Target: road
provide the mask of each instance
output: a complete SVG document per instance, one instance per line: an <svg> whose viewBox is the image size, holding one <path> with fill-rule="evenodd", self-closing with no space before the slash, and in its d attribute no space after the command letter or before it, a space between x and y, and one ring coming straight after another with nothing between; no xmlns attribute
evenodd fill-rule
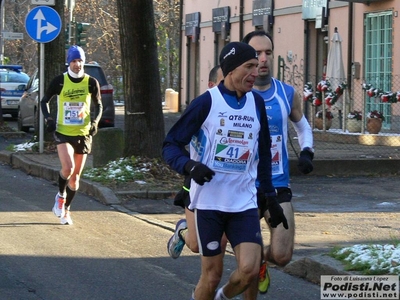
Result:
<svg viewBox="0 0 400 300"><path fill-rule="evenodd" d="M73 204L74 226L61 226L51 212L56 186L49 182L33 177L4 165L0 166L0 260L0 299L44 299L48 300L69 299L155 299L188 299L199 275L199 257L185 249L181 258L173 260L166 254L166 243L172 232L162 227L139 220L134 214L125 214L80 193ZM294 193L293 203L296 213L296 227L295 258L328 251L334 246L358 243L385 243L393 238L398 230L398 222L400 210L397 179L389 177L368 177L292 176L292 186ZM309 300L320 299L319 286L289 275L274 268L270 268L272 279L270 291L257 299L283 300L300 299ZM235 266L234 258L228 254L225 261L223 282ZM117 127L123 126L123 108L117 111ZM0 149L4 149L5 143L18 144L16 140L0 140ZM263 221L263 233L267 232ZM153 215L158 219L162 215Z"/></svg>
<svg viewBox="0 0 400 300"><path fill-rule="evenodd" d="M163 300L189 299L191 292L197 281L200 269L199 258L185 249L181 257L176 260L171 259L166 252L166 242L171 235L170 231L156 225L152 225L131 215L119 212L83 194L78 194L72 206L74 225L70 226L60 225L58 220L51 212L56 186L49 182L29 175L5 165L0 165L0 241L0 299L15 300L43 299L47 300L72 299L108 299ZM309 300L319 299L319 287L306 281L271 268L272 283L270 292L258 299L282 300L289 299ZM234 269L235 261L228 253L225 260L225 277Z"/></svg>

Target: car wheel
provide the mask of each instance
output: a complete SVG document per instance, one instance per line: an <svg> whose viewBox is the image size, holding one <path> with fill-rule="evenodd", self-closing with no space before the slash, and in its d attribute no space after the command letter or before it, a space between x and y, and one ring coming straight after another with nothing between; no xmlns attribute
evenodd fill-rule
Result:
<svg viewBox="0 0 400 300"><path fill-rule="evenodd" d="M22 112L18 111L17 119L18 129L19 131L28 132L29 132L30 127L28 126L23 126L22 121L21 113Z"/></svg>

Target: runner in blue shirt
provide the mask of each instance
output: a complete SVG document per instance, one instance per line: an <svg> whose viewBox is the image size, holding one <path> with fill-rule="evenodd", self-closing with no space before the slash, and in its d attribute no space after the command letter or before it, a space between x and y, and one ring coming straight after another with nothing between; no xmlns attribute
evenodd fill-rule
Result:
<svg viewBox="0 0 400 300"><path fill-rule="evenodd" d="M253 47L257 51L259 63L258 68L259 75L256 80L253 91L257 92L263 97L268 116L269 128L272 140L271 148L272 156L272 182L277 191L278 201L283 209L290 228L286 230L281 224L275 228L270 227L270 245L264 248L264 260L271 262L279 266L284 266L290 262L293 253L295 228L293 207L291 203L292 193L289 180L288 131L288 120L291 121L298 136L298 140L301 150L298 162L299 171L304 174L310 173L313 169L312 161L314 156L312 131L310 126L303 114L301 106L301 98L294 88L272 77L271 71L273 62L273 54L274 46L271 36L263 30L250 32L242 41ZM267 292L269 285L269 276L268 269L260 270L259 292L263 293ZM270 217L266 206L260 208L266 220ZM245 293L257 293L256 289L248 289Z"/></svg>

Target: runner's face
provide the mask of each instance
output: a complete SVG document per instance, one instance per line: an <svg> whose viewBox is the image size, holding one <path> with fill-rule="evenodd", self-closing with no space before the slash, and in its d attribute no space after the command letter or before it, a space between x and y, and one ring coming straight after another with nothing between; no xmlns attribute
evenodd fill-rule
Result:
<svg viewBox="0 0 400 300"><path fill-rule="evenodd" d="M267 76L272 69L273 59L273 52L271 40L266 36L255 36L249 41L249 45L253 47L256 51L258 56L259 63L258 68L259 76Z"/></svg>
<svg viewBox="0 0 400 300"><path fill-rule="evenodd" d="M81 71L80 70L84 67L84 62L80 59L74 59L74 60L70 62L70 67L71 71L77 74Z"/></svg>
<svg viewBox="0 0 400 300"><path fill-rule="evenodd" d="M258 75L257 67L259 62L255 58L246 62L239 66L231 72L233 86L239 97L250 91L253 88L255 80Z"/></svg>

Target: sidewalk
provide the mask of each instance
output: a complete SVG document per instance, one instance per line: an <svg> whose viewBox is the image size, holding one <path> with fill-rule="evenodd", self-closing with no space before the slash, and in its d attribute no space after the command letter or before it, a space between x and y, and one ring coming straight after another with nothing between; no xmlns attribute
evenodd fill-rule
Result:
<svg viewBox="0 0 400 300"><path fill-rule="evenodd" d="M359 243L385 243L393 239L393 233L398 230L398 222L400 215L400 201L394 191L398 190L396 180L380 177L360 177L360 174L351 174L350 170L358 170L352 167L360 162L354 161L320 161L316 160L314 165L317 172L312 176L292 176L293 202L295 213L296 226L295 249L292 262L283 269L287 273L301 277L318 284L320 275L346 274L341 264L327 255L334 246L348 246ZM127 202L122 202L112 190L90 181L83 179L80 185L80 192L90 195L102 203L147 222L164 228L173 232L177 221L185 216L182 209L173 205L173 199L167 196L162 200L154 200L147 198L142 194L136 194ZM46 154L14 153L4 150L0 154L0 162L6 163L20 169L29 174L54 182L58 179L60 164L56 153ZM363 172L371 174L370 166L376 169L377 162L381 168L382 162L361 160L364 167ZM348 170L349 177L342 177L332 176L332 170ZM269 235L265 222L262 221L264 241L269 241ZM90 154L87 163L88 167L92 166L92 158ZM394 203L389 206L379 205L384 201Z"/></svg>

